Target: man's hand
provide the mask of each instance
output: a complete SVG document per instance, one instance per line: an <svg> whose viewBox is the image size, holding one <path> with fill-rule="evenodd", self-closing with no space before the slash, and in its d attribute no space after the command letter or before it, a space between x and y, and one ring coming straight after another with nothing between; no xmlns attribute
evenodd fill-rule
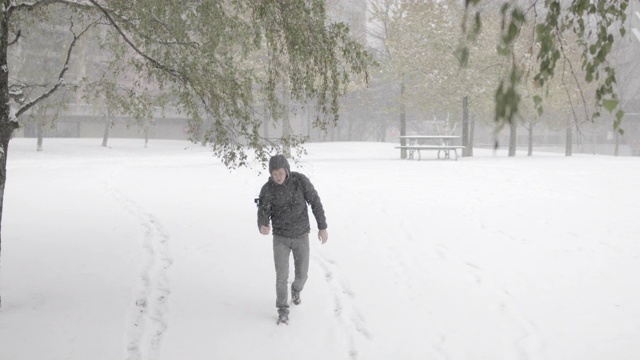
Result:
<svg viewBox="0 0 640 360"><path fill-rule="evenodd" d="M328 238L328 233L326 229L322 229L324 230L319 230L318 234L318 238L321 243L324 244L327 242Z"/></svg>
<svg viewBox="0 0 640 360"><path fill-rule="evenodd" d="M264 235L269 235L270 231L270 227L262 225L260 228L260 233Z"/></svg>

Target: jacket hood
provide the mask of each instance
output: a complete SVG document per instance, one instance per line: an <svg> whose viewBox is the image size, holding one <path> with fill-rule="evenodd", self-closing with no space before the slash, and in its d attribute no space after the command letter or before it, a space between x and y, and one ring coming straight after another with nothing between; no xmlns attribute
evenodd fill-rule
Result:
<svg viewBox="0 0 640 360"><path fill-rule="evenodd" d="M269 162L269 171L270 175L274 170L281 168L283 168L286 170L287 174L290 174L290 166L286 158L282 155L279 154L272 157L271 158Z"/></svg>

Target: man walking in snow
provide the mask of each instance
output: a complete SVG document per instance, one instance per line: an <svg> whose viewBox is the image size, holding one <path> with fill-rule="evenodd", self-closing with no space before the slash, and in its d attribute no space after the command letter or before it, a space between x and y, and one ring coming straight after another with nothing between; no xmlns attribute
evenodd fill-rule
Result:
<svg viewBox="0 0 640 360"><path fill-rule="evenodd" d="M309 265L309 239L310 227L307 204L310 205L319 230L318 237L322 244L326 243L328 236L326 219L320 197L309 179L303 174L296 172L291 172L287 159L282 155L275 155L270 159L269 166L270 178L262 187L258 202L258 227L261 234L268 235L273 231L273 250L276 273L276 306L278 310L278 323L287 324L289 315L288 294L289 257L293 252L295 271L295 278L291 286L291 299L293 304L297 305L301 303L300 293L303 289L306 281Z"/></svg>

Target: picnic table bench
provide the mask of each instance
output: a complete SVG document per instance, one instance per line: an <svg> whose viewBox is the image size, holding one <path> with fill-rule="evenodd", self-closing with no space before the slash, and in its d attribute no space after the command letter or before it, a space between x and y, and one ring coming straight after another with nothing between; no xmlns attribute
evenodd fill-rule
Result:
<svg viewBox="0 0 640 360"><path fill-rule="evenodd" d="M454 158L456 161L458 158L457 150L466 148L464 146L456 145L452 145L450 141L460 139L460 136L450 135L409 135L405 136L400 136L400 139L406 139L410 143L407 145L401 145L395 148L400 149L409 150L408 157L409 159L413 159L416 151L418 155L418 160L421 160L421 150L437 150L438 159L451 159L451 152L453 152ZM434 140L439 141L439 144L422 144L423 141Z"/></svg>

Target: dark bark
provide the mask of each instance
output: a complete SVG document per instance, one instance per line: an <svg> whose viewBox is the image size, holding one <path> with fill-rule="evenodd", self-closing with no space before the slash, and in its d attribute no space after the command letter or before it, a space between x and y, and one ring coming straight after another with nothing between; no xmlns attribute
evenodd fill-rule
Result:
<svg viewBox="0 0 640 360"><path fill-rule="evenodd" d="M468 100L468 96L464 96L462 104L463 113L462 120L462 145L466 147L462 150L462 156L465 157L470 156L470 146L471 148L470 139L470 126L469 121Z"/></svg>
<svg viewBox="0 0 640 360"><path fill-rule="evenodd" d="M36 98L27 102L16 111L16 117L18 117L33 107L40 102L48 98L58 90L66 85L64 78L69 69L69 65L73 50L76 45L78 40L96 23L94 22L77 35L72 31L73 35L73 39L68 47L65 61L58 75L56 83L45 92ZM7 46L3 46L6 59Z"/></svg>
<svg viewBox="0 0 640 360"><path fill-rule="evenodd" d="M9 76L7 60L7 55L9 27L9 17L7 12L4 15L0 14L0 257L1 259L2 236L2 219L4 198L4 194L7 176L6 166L10 139L14 130L18 128L18 124L11 111L9 103ZM11 6L11 0L3 0L1 3L5 9ZM1 300L1 290L0 293L0 308L2 303Z"/></svg>
<svg viewBox="0 0 640 360"><path fill-rule="evenodd" d="M2 153L0 159L0 261L1 259L2 237L2 233L1 229L2 221L3 208L4 196L6 181L6 167L8 151L9 141L11 137L12 130L9 129L9 128L3 119L0 131L0 146L2 146ZM2 303L1 292L0 290L0 308ZM1 269L1 260L0 262L0 271Z"/></svg>

